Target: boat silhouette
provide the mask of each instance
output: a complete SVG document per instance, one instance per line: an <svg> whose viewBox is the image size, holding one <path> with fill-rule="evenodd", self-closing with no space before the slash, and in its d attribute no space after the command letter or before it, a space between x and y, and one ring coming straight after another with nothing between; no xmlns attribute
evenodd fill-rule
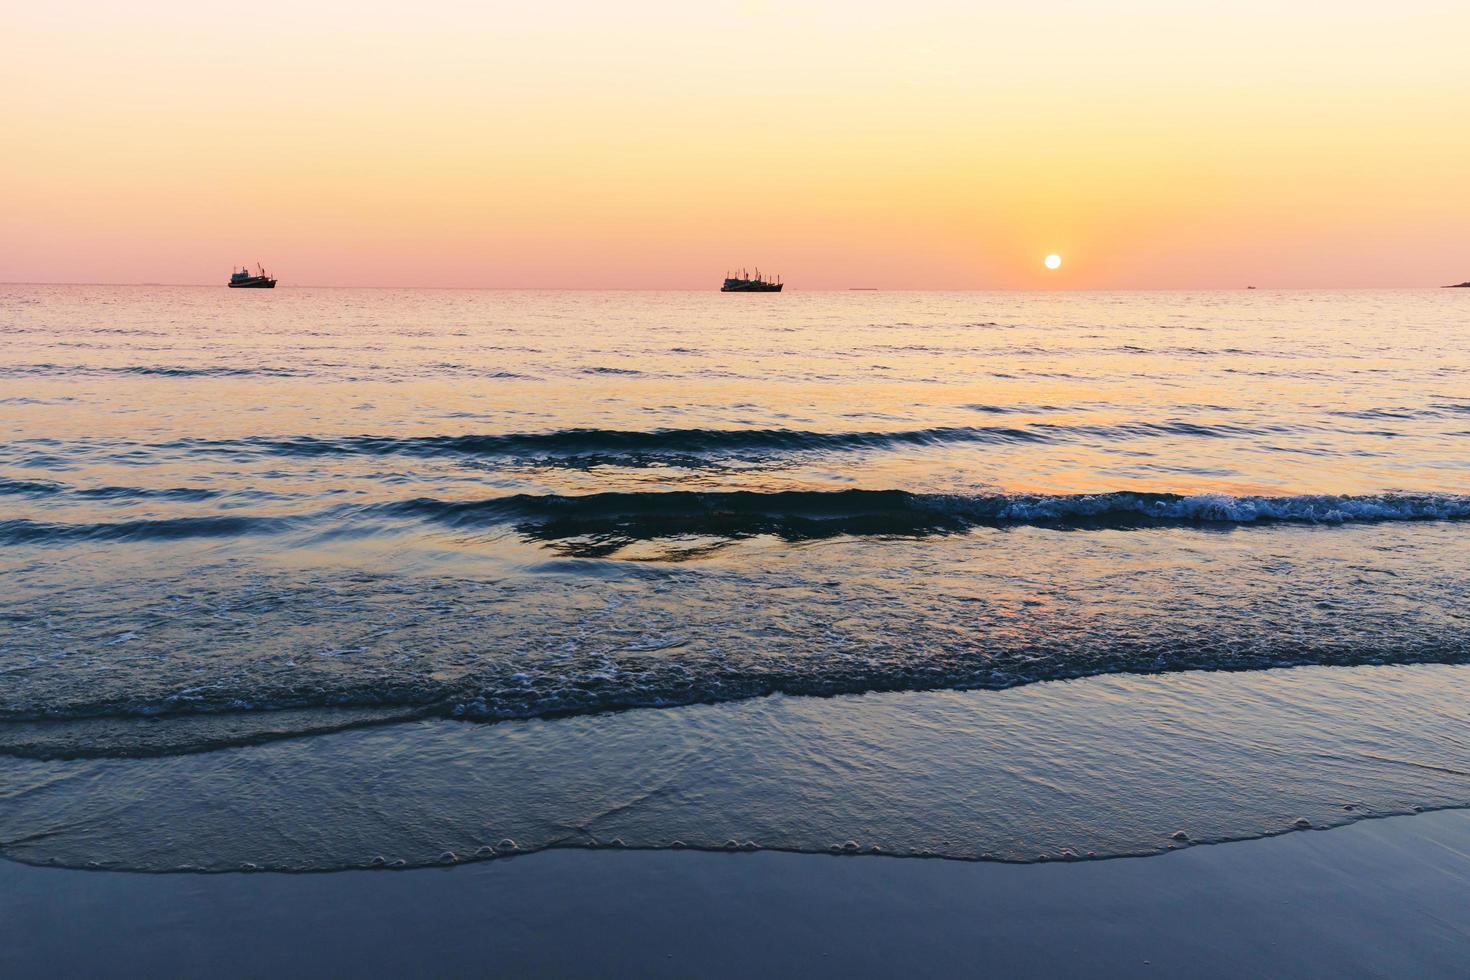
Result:
<svg viewBox="0 0 1470 980"><path fill-rule="evenodd" d="M229 288L275 288L277 280L268 276L264 269L258 264L258 274L251 274L247 267L242 266L239 270L234 270L228 283Z"/></svg>
<svg viewBox="0 0 1470 980"><path fill-rule="evenodd" d="M757 269L753 278L742 269L740 276L732 276L727 273L720 292L781 292L783 284L778 276L773 280L766 280Z"/></svg>

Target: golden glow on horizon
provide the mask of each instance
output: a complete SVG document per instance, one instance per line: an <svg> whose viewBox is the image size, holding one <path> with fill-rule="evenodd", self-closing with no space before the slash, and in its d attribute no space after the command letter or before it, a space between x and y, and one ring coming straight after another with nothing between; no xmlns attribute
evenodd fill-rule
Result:
<svg viewBox="0 0 1470 980"><path fill-rule="evenodd" d="M1062 263L1061 255L1056 254L1049 254L1044 260L1045 267L1050 270L1055 270L1059 269Z"/></svg>
<svg viewBox="0 0 1470 980"><path fill-rule="evenodd" d="M1469 276L1470 131L1451 123L1444 107L1470 103L1461 40L1470 30L1470 4L1423 0L1189 5L1156 0L1059 0L1036 11L1011 3L916 0L899 16L877 0L785 3L561 2L511 8L444 1L403 10L385 0L256 0L248 17L223 29L217 10L178 0L14 4L0 19L9 43L1 67L0 280L220 282L241 254L260 258L283 283L710 288L734 254L784 271L790 289L882 287L1050 287L1060 282L1034 256L1070 254L1067 286L1436 285Z"/></svg>

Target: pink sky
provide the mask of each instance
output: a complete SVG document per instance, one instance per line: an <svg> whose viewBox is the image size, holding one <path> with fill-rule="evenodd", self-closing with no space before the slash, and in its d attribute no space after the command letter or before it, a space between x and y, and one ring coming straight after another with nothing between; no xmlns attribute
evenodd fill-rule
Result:
<svg viewBox="0 0 1470 980"><path fill-rule="evenodd" d="M1470 137L1459 119L1470 100L1470 5L1426 0L1270 3L1250 0L1203 11L1157 0L1017 5L916 0L911 3L547 3L535 9L264 0L237 11L188 3L18 5L0 17L8 52L1 64L0 280L222 282L233 263L262 261L287 284L709 288L734 264L782 273L793 288L1406 286L1470 280ZM1041 264L1053 251L1065 257L1056 273Z"/></svg>

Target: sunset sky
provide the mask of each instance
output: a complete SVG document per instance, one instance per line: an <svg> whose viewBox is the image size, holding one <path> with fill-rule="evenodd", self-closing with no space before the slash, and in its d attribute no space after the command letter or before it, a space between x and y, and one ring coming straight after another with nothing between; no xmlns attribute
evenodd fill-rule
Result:
<svg viewBox="0 0 1470 980"><path fill-rule="evenodd" d="M1239 0L1226 4L1126 0L839 2L399 3L302 0L235 4L12 2L1 12L0 281L223 282L234 263L262 261L284 284L711 288L731 265L782 273L792 287L1038 288L1436 285L1470 278L1470 5L1463 0ZM1049 252L1065 258L1056 272L1042 266Z"/></svg>

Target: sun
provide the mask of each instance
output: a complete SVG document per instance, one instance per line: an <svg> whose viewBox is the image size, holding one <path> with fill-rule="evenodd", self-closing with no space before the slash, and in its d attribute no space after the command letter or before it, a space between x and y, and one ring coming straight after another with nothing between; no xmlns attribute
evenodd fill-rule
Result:
<svg viewBox="0 0 1470 980"><path fill-rule="evenodd" d="M1061 255L1056 254L1049 254L1044 260L1044 264L1047 269L1054 270L1058 269L1062 263Z"/></svg>

